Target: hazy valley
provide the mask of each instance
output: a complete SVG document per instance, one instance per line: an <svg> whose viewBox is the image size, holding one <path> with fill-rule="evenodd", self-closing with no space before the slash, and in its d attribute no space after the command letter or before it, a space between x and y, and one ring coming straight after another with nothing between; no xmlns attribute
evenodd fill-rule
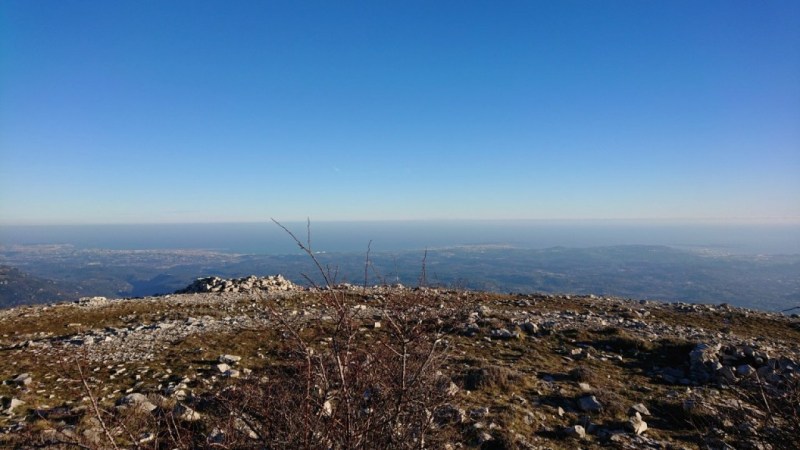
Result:
<svg viewBox="0 0 800 450"><path fill-rule="evenodd" d="M394 284L439 286L496 292L597 294L639 299L709 303L729 303L736 306L775 311L800 305L800 255L733 255L711 250L686 250L662 246L618 246L579 248L524 249L498 245L475 245L390 252L370 252L366 274L367 252L319 253L316 257L336 275L336 281L360 285ZM281 273L294 282L307 285L303 273L321 282L309 258L303 254L274 255L248 255L205 250L129 250L85 249L67 245L6 245L0 249L0 306L73 300L82 296L137 297L171 293L204 276L236 277Z"/></svg>

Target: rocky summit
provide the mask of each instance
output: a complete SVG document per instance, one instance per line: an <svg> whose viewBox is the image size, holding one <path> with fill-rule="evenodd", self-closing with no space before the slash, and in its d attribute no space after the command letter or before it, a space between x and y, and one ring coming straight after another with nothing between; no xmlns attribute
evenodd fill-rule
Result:
<svg viewBox="0 0 800 450"><path fill-rule="evenodd" d="M279 276L253 277L237 279L201 278L177 294L139 299L84 298L76 302L0 309L0 448L304 448L591 449L800 449L800 318L718 305L655 302L597 296L519 295L427 288L339 285L324 289L301 288Z"/></svg>
<svg viewBox="0 0 800 450"><path fill-rule="evenodd" d="M194 282L183 290L180 290L176 293L197 293L220 292L241 292L264 291L287 291L296 289L295 285L280 275L261 277L252 276L236 279L225 279L218 277L211 277L199 278Z"/></svg>

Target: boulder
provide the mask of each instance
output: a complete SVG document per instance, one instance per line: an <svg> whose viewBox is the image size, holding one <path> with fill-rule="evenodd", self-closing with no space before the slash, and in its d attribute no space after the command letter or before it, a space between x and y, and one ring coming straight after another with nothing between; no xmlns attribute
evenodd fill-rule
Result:
<svg viewBox="0 0 800 450"><path fill-rule="evenodd" d="M719 353L722 346L718 343L714 344L700 343L689 354L691 375L696 380L702 382L709 381L714 375L716 371L723 368L719 361L720 358Z"/></svg>

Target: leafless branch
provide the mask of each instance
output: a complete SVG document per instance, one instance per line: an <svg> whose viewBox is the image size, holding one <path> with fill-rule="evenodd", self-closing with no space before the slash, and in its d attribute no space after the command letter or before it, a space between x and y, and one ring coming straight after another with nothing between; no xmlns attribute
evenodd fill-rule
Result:
<svg viewBox="0 0 800 450"><path fill-rule="evenodd" d="M110 446L114 449L119 449L103 418L103 415L98 405L96 398L89 385L82 366L81 362L76 362L78 372L80 381L82 384L87 396L90 400L95 417L99 423ZM136 445L137 449L138 445Z"/></svg>

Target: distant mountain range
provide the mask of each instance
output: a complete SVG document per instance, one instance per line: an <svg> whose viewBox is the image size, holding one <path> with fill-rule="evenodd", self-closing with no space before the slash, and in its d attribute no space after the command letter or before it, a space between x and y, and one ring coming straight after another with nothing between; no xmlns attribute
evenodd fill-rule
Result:
<svg viewBox="0 0 800 450"><path fill-rule="evenodd" d="M9 266L1 265L0 270L0 306L5 307L28 304L74 300L82 295L81 290L72 283L52 280L31 275Z"/></svg>

